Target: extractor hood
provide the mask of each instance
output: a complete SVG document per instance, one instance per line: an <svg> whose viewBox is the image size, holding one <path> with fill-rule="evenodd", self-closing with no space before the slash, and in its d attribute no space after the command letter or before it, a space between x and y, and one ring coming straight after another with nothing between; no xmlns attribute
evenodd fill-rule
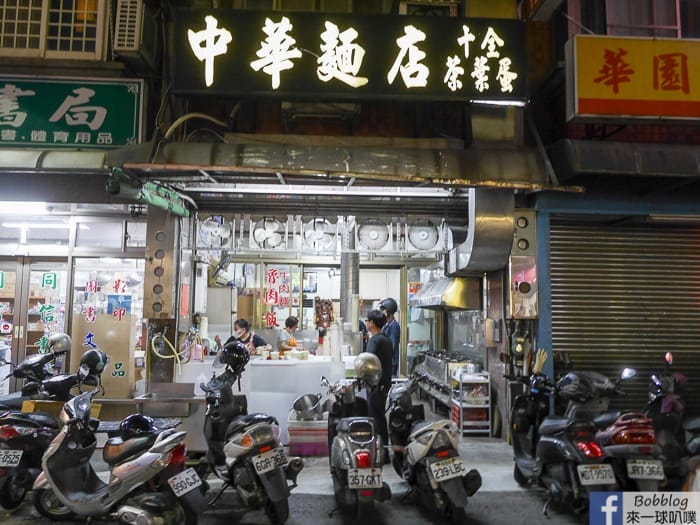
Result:
<svg viewBox="0 0 700 525"><path fill-rule="evenodd" d="M439 310L481 310L480 278L454 277L439 279L424 284L418 292L409 302L410 307L415 307Z"/></svg>

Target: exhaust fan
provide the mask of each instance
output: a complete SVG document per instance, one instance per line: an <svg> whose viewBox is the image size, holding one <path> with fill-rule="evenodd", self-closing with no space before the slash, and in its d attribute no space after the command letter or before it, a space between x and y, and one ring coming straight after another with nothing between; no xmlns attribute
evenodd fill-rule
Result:
<svg viewBox="0 0 700 525"><path fill-rule="evenodd" d="M318 252L325 251L334 251L336 243L336 225L324 218L314 218L304 224L303 240L305 248Z"/></svg>
<svg viewBox="0 0 700 525"><path fill-rule="evenodd" d="M376 251L381 250L388 246L391 232L388 225L379 219L368 219L361 223L357 231L358 235L358 239L360 246L370 251Z"/></svg>
<svg viewBox="0 0 700 525"><path fill-rule="evenodd" d="M408 243L407 248L412 248L418 251L429 251L435 249L438 244L439 238L439 233L438 226L428 219L412 221L407 227L407 239Z"/></svg>
<svg viewBox="0 0 700 525"><path fill-rule="evenodd" d="M206 248L230 248L231 242L233 235L233 229L232 224L228 222L221 216L210 216L200 223L199 234L200 246Z"/></svg>
<svg viewBox="0 0 700 525"><path fill-rule="evenodd" d="M282 246L286 238L286 229L284 223L273 217L264 217L256 222L253 230L252 235L254 241L260 249L273 249Z"/></svg>

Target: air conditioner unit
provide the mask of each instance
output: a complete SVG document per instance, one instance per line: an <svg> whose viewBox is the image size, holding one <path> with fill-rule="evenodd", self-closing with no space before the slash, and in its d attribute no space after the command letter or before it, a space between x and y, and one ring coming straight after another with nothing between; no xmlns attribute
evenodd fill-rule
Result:
<svg viewBox="0 0 700 525"><path fill-rule="evenodd" d="M114 53L136 73L151 73L160 71L161 48L160 29L154 16L146 6L143 0L117 0L113 46Z"/></svg>

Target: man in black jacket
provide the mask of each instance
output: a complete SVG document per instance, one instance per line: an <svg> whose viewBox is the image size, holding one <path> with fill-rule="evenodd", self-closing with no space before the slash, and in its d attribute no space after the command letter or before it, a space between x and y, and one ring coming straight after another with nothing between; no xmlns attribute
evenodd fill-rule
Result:
<svg viewBox="0 0 700 525"><path fill-rule="evenodd" d="M381 363L382 373L378 386L368 389L368 401L369 415L375 419L378 433L381 437L384 446L389 446L388 429L385 412L386 399L391 385L393 343L389 337L381 332L386 320L384 313L378 310L371 310L368 314L366 326L370 334L370 338L367 344L367 352L377 355ZM388 449L384 449L384 460L387 464L389 460Z"/></svg>

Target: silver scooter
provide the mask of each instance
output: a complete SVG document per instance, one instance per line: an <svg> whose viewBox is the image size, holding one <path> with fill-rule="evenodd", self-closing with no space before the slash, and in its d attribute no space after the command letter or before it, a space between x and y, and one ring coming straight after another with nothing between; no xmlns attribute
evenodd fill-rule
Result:
<svg viewBox="0 0 700 525"><path fill-rule="evenodd" d="M97 444L95 434L100 421L91 418L91 401L102 389L98 387L91 391L81 394L66 402L58 418L64 425L41 459L43 470L34 483L34 504L40 514L54 521L68 520L77 515L83 517L100 517L137 525L196 525L199 510L203 507L203 495L199 488L202 483L194 469L184 469L186 454L185 442L186 433L173 428L158 430L146 416L135 414L122 420L122 429L130 418L140 422L134 435L110 438L103 448L103 458L110 467L110 476L107 484L100 479L90 462Z"/></svg>
<svg viewBox="0 0 700 525"><path fill-rule="evenodd" d="M368 416L368 405L365 399L354 394L366 386L377 386L381 373L381 365L376 355L362 352L355 360L356 380L341 380L331 385L326 378L322 378L322 385L328 388L332 403L329 412L328 422L329 458L335 498L339 507L346 515L355 517L358 521L372 518L375 501L385 501L391 499L391 491L387 483L382 480L383 452L383 443L376 431L374 418Z"/></svg>

